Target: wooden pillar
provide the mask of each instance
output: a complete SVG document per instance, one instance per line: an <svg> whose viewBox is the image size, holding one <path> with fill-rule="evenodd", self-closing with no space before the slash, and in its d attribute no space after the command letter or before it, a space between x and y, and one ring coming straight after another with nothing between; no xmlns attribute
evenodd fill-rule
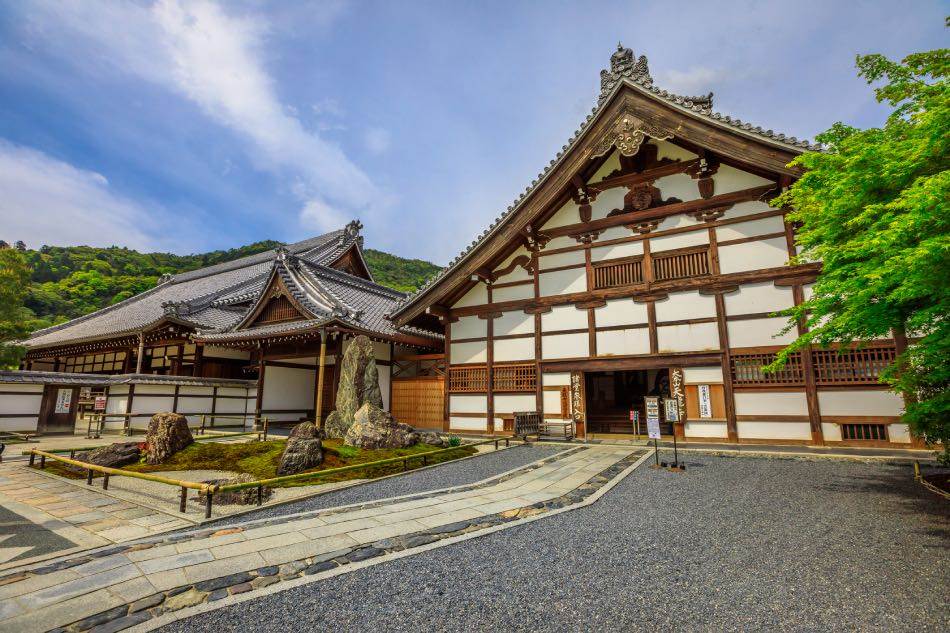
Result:
<svg viewBox="0 0 950 633"><path fill-rule="evenodd" d="M258 385L255 409L255 417L260 417L262 412L262 402L265 378L266 363L264 359L264 350L262 348L258 350Z"/></svg>
<svg viewBox="0 0 950 633"><path fill-rule="evenodd" d="M192 376L196 377L200 377L202 375L203 353L203 345L195 343L195 359L192 370Z"/></svg>
<svg viewBox="0 0 950 633"><path fill-rule="evenodd" d="M729 442L738 442L738 437L735 404L732 376L732 365L725 304L723 292L715 292L715 300L717 324L720 346L722 351L721 366L723 378L724 405L727 421L727 429ZM710 227L708 231L710 248L709 249L709 263L710 271L713 276L718 276L720 272L717 235L715 227Z"/></svg>
<svg viewBox="0 0 950 633"><path fill-rule="evenodd" d="M450 427L450 402L451 394L450 390L451 358L451 327L453 320L448 316L444 318L445 329L444 342L444 370L443 393L443 408L444 410L443 431L449 431Z"/></svg>
<svg viewBox="0 0 950 633"><path fill-rule="evenodd" d="M493 312L487 315L487 382L486 386L487 406L487 431L490 435L494 433L494 399L493 382L494 342L494 330L493 325L495 313ZM493 302L491 285L487 283L487 295L489 304Z"/></svg>
<svg viewBox="0 0 950 633"><path fill-rule="evenodd" d="M802 361L802 367L810 428L813 444L824 445L823 431L821 423L820 409L814 369L813 349L810 345L801 351ZM797 306L804 302L804 294L802 285L796 285L792 287L794 304ZM798 336L805 334L808 330L804 318L799 318L796 323Z"/></svg>
<svg viewBox="0 0 950 633"><path fill-rule="evenodd" d="M141 374L143 370L144 346L144 333L140 331L139 335L138 350L138 354L136 364L136 374Z"/></svg>
<svg viewBox="0 0 950 633"><path fill-rule="evenodd" d="M317 370L316 390L315 399L315 424L318 428L323 429L322 409L324 376L326 353L326 341L327 333L325 329L320 330L320 351Z"/></svg>

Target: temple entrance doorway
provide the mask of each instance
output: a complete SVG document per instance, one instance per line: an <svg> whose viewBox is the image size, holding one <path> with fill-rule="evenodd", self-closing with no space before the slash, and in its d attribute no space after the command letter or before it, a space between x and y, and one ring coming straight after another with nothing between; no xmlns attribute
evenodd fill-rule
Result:
<svg viewBox="0 0 950 633"><path fill-rule="evenodd" d="M644 398L648 396L668 397L670 392L669 381L669 370L665 368L655 369L592 372L585 373L586 414L589 435L595 438L606 434L615 435L647 435ZM673 435L673 425L665 421L662 404L660 408L661 420L660 430L663 435ZM631 420L631 411L638 411L638 428Z"/></svg>

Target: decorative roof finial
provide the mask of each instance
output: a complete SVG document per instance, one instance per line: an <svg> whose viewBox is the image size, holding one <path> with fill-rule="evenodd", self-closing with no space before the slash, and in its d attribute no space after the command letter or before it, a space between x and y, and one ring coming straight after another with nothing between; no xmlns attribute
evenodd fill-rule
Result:
<svg viewBox="0 0 950 633"><path fill-rule="evenodd" d="M346 237L353 238L359 235L360 231L363 227L363 225L358 219L352 221L346 225L345 229Z"/></svg>

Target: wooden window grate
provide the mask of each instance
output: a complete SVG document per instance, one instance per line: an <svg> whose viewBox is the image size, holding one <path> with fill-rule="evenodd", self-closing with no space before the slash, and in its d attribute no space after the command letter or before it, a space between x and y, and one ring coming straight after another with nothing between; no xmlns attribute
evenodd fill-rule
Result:
<svg viewBox="0 0 950 633"><path fill-rule="evenodd" d="M593 265L594 289L599 289L637 284L643 282L643 275L642 256L632 259L597 263Z"/></svg>
<svg viewBox="0 0 950 633"><path fill-rule="evenodd" d="M487 366L480 366L451 367L449 371L449 391L455 393L478 392L487 392Z"/></svg>
<svg viewBox="0 0 950 633"><path fill-rule="evenodd" d="M497 365L493 366L493 391L498 392L531 392L535 391L537 383L536 365L532 363L525 364Z"/></svg>
<svg viewBox="0 0 950 633"><path fill-rule="evenodd" d="M860 349L836 350L817 350L813 352L815 377L817 385L835 385L878 384L881 373L896 359L896 350L894 346L889 347L871 347Z"/></svg>
<svg viewBox="0 0 950 633"><path fill-rule="evenodd" d="M708 251L708 247L702 247L698 249L666 255L661 252L652 255L653 275L655 281L697 277L709 275L710 271Z"/></svg>
<svg viewBox="0 0 950 633"><path fill-rule="evenodd" d="M886 425L882 424L842 424L841 429L842 439L846 441L888 441Z"/></svg>
<svg viewBox="0 0 950 633"><path fill-rule="evenodd" d="M274 323L302 319L302 316L287 297L283 296L279 296L270 300L259 315L255 323Z"/></svg>
<svg viewBox="0 0 950 633"><path fill-rule="evenodd" d="M790 355L786 364L783 368L773 373L767 373L762 369L775 360L775 353L759 353L755 354L736 354L731 357L732 367L732 384L745 386L798 385L804 384L804 372L801 354L795 353Z"/></svg>

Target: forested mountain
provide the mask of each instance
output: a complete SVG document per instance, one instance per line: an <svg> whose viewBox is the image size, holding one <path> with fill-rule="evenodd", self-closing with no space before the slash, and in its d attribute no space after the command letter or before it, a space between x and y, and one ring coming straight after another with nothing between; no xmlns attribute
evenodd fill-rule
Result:
<svg viewBox="0 0 950 633"><path fill-rule="evenodd" d="M83 246L67 247L44 246L37 250L26 249L22 251L32 271L25 304L32 314L29 323L30 329L34 330L80 316L130 297L154 286L163 273L174 274L228 261L272 249L279 245L277 241L266 240L238 248L191 255L178 255L167 253L143 253L120 247L100 248ZM426 261L405 259L368 248L364 253L368 265L378 283L406 292L416 288L440 268Z"/></svg>

